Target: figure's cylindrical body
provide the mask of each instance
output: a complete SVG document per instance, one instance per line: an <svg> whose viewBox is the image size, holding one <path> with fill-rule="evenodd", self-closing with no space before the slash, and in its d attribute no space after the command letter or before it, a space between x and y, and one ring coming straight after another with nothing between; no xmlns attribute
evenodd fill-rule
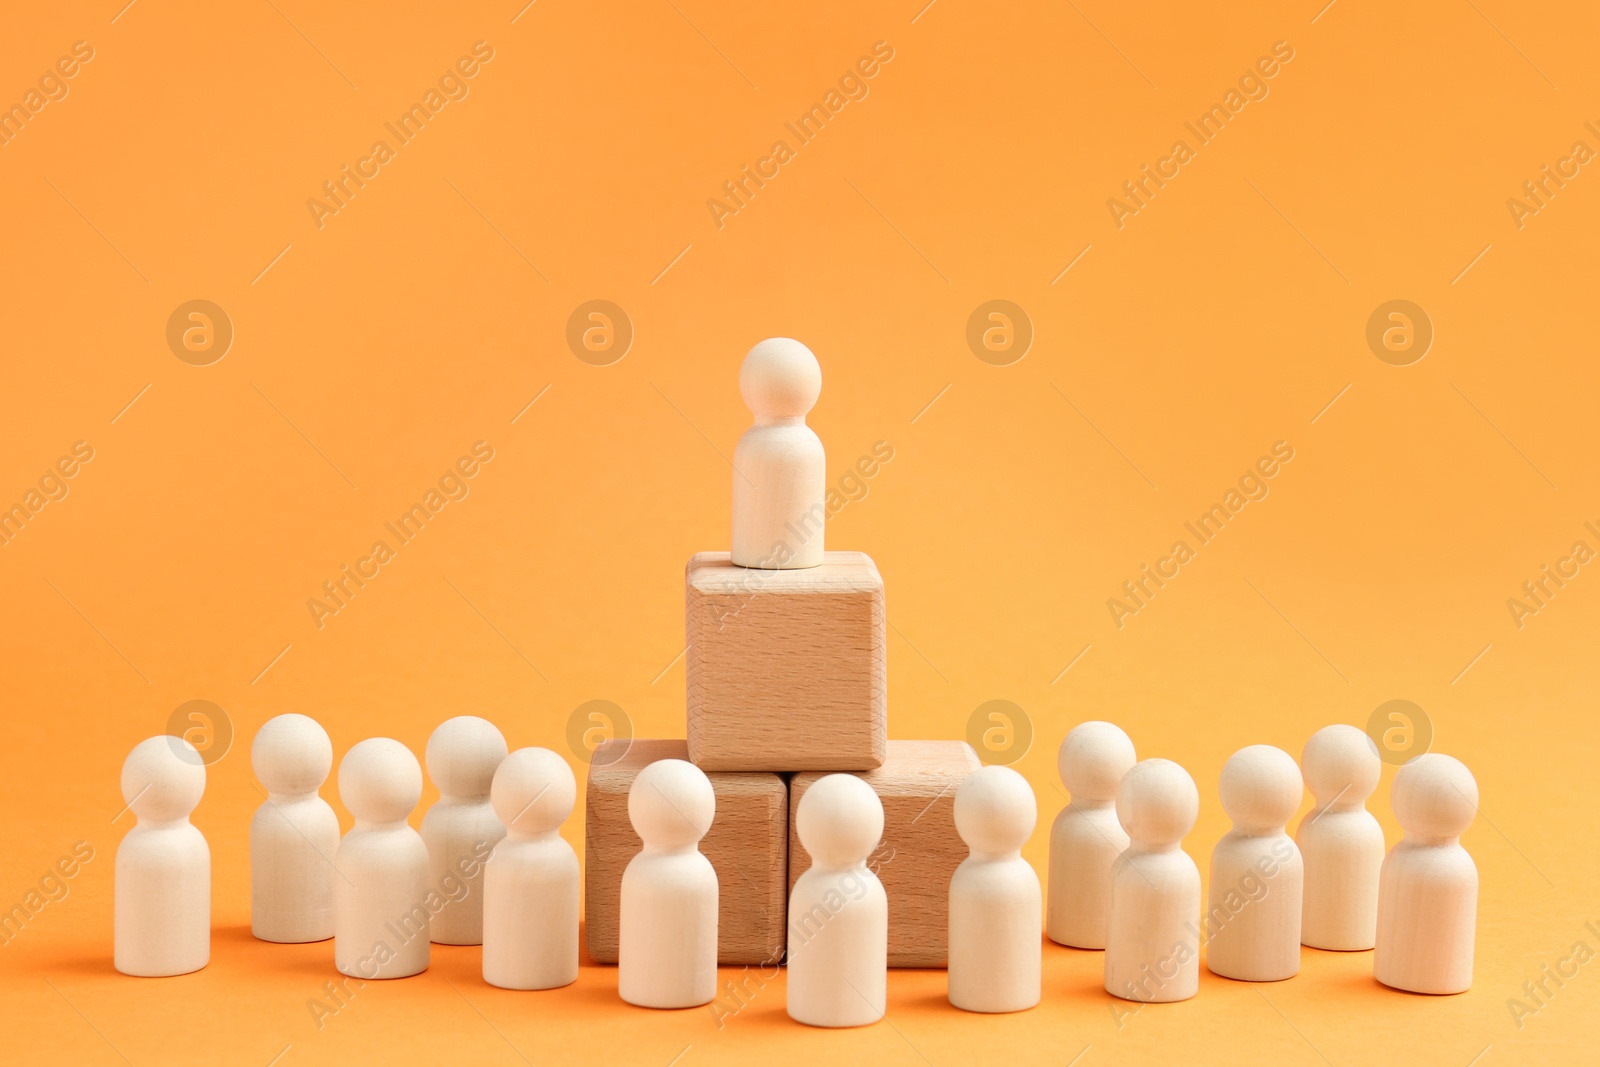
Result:
<svg viewBox="0 0 1600 1067"><path fill-rule="evenodd" d="M798 877L790 898L787 950L787 1012L794 1020L818 1027L850 1027L871 1024L882 1018L886 1009L888 918L887 897L880 880L863 862L843 869L811 867Z"/></svg>
<svg viewBox="0 0 1600 1067"><path fill-rule="evenodd" d="M716 995L717 936L719 891L716 873L709 860L693 845L667 850L652 849L647 845L625 868L621 886L619 926L618 987L621 999L638 1006L658 1008L688 1008L709 1003Z"/></svg>
<svg viewBox="0 0 1600 1067"><path fill-rule="evenodd" d="M428 809L419 828L429 856L429 885L438 890L445 903L431 921L431 940L437 944L474 945L482 943L484 863L506 832L485 795L467 799L443 797Z"/></svg>
<svg viewBox="0 0 1600 1067"><path fill-rule="evenodd" d="M1034 869L1019 855L1006 859L970 857L959 865L950 882L948 921L948 997L953 1006L975 1012L1013 1012L1035 1007L1041 999L1041 887Z"/></svg>
<svg viewBox="0 0 1600 1067"><path fill-rule="evenodd" d="M1058 814L1051 829L1046 931L1052 942L1084 949L1104 949L1106 945L1106 918L1109 905L1110 870L1130 839L1118 821L1112 801L1073 801Z"/></svg>
<svg viewBox="0 0 1600 1067"><path fill-rule="evenodd" d="M740 566L769 569L809 568L822 564L826 513L825 452L819 437L799 418L759 420L740 438L734 453L731 561Z"/></svg>
<svg viewBox="0 0 1600 1067"><path fill-rule="evenodd" d="M579 964L579 864L573 848L553 831L538 839L505 839L495 849L483 872L483 977L489 984L508 989L548 989L568 985L577 979Z"/></svg>
<svg viewBox="0 0 1600 1067"><path fill-rule="evenodd" d="M1208 936L1206 957L1209 971L1236 980L1261 982L1280 981L1297 975L1300 965L1303 864L1294 843L1282 831L1264 836L1233 831L1223 837L1214 850L1211 862L1210 899L1204 922Z"/></svg>
<svg viewBox="0 0 1600 1067"><path fill-rule="evenodd" d="M1375 979L1387 986L1416 993L1451 994L1467 991L1472 983L1478 880L1478 871L1469 853L1457 843L1437 844L1407 840L1398 843L1385 859L1381 867L1376 943L1373 963Z"/></svg>
<svg viewBox="0 0 1600 1067"><path fill-rule="evenodd" d="M1350 810L1326 809L1309 813L1296 835L1305 867L1301 941L1304 945L1324 950L1357 951L1371 950L1376 942L1379 878L1385 852L1384 832L1377 821L1363 806Z"/></svg>
<svg viewBox="0 0 1600 1067"><path fill-rule="evenodd" d="M341 973L365 979L402 978L422 972L429 965L431 916L428 906L428 852L420 836L403 822L395 826L356 827L344 836L336 856L337 875L334 883L335 965Z"/></svg>
<svg viewBox="0 0 1600 1067"><path fill-rule="evenodd" d="M315 792L271 796L255 811L250 830L252 935L262 940L280 943L302 943L319 941L334 937L333 901L334 857L340 841L338 819L330 805Z"/></svg>
<svg viewBox="0 0 1600 1067"><path fill-rule="evenodd" d="M1112 870L1105 961L1105 989L1123 999L1151 1003L1181 1001L1198 993L1200 959L1197 935L1201 900L1199 870L1187 854L1175 846L1155 851L1142 851L1133 846L1119 858Z"/></svg>
<svg viewBox="0 0 1600 1067"><path fill-rule="evenodd" d="M202 833L184 818L169 822L140 823L125 836L116 853L114 881L114 966L120 973L138 976L155 977L183 974L202 969L209 960L211 870L209 848Z"/></svg>

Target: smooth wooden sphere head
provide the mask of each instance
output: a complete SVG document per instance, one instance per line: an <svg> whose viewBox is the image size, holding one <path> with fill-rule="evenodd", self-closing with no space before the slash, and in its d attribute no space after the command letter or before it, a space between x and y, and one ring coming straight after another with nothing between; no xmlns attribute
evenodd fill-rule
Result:
<svg viewBox="0 0 1600 1067"><path fill-rule="evenodd" d="M1009 767L992 764L972 772L957 789L954 801L954 819L959 835L973 851L985 853L1006 853L1020 850L1033 831L1037 818L1037 803L1031 787L1023 776Z"/></svg>
<svg viewBox="0 0 1600 1067"><path fill-rule="evenodd" d="M493 776L490 797L496 815L509 831L522 834L538 834L558 829L573 811L576 795L575 776L565 760L550 749L530 747L512 752L501 761Z"/></svg>
<svg viewBox="0 0 1600 1067"><path fill-rule="evenodd" d="M332 768L333 748L326 731L312 718L298 713L286 713L268 720L256 733L251 747L251 760L254 773L270 794L301 794L316 791L327 778Z"/></svg>
<svg viewBox="0 0 1600 1067"><path fill-rule="evenodd" d="M1157 758L1139 762L1125 774L1117 790L1116 809L1119 821L1133 842L1149 847L1177 845L1193 826L1198 814L1199 798L1195 783L1186 770L1173 761Z"/></svg>
<svg viewBox="0 0 1600 1067"><path fill-rule="evenodd" d="M488 720L475 716L457 716L444 721L433 731L425 748L425 759L429 777L442 794L453 796L483 796L489 793L496 769L507 754L508 746L501 732Z"/></svg>
<svg viewBox="0 0 1600 1067"><path fill-rule="evenodd" d="M711 827L715 813L715 794L707 776L691 763L676 758L654 761L640 771L630 787L628 805L629 817L635 831L646 845L662 848L680 848L695 845Z"/></svg>
<svg viewBox="0 0 1600 1067"><path fill-rule="evenodd" d="M414 754L400 742L387 738L369 738L353 746L341 761L338 774L339 797L357 821L381 823L406 820L420 800L422 791L422 770Z"/></svg>
<svg viewBox="0 0 1600 1067"><path fill-rule="evenodd" d="M1099 721L1086 721L1074 727L1063 739L1058 752L1058 770L1061 780L1074 800L1114 801L1121 778L1138 762L1134 747L1127 734L1113 723Z"/></svg>
<svg viewBox="0 0 1600 1067"><path fill-rule="evenodd" d="M846 867L865 860L877 846L882 836L884 823L882 803L870 785L854 775L839 773L824 776L811 785L802 796L796 814L796 830L802 845L818 867Z"/></svg>
<svg viewBox="0 0 1600 1067"><path fill-rule="evenodd" d="M740 390L747 406L757 417L776 418L803 417L811 410L820 395L821 383L820 365L811 351L798 341L787 338L772 338L758 343L747 353L740 370Z"/></svg>
<svg viewBox="0 0 1600 1067"><path fill-rule="evenodd" d="M1301 764L1306 786L1322 805L1338 803L1353 805L1365 801L1375 790L1380 779L1382 763L1376 744L1364 731L1352 725L1336 724L1319 729L1308 741L1303 751Z"/></svg>
<svg viewBox="0 0 1600 1067"><path fill-rule="evenodd" d="M123 798L138 818L156 821L169 821L185 817L197 806L203 795L206 779L204 762L197 749L183 738L170 735L160 735L143 740L131 750L123 765L120 782Z"/></svg>
<svg viewBox="0 0 1600 1067"><path fill-rule="evenodd" d="M1274 746L1258 744L1239 749L1226 763L1221 774L1219 793L1222 806L1237 828L1267 830L1283 827L1293 815L1302 800L1303 785L1299 767L1288 753Z"/></svg>
<svg viewBox="0 0 1600 1067"><path fill-rule="evenodd" d="M1465 765L1453 757L1438 753L1429 753L1412 759L1398 770L1391 789L1391 804L1397 820L1408 835L1424 838L1456 838L1469 827L1475 816L1479 801L1479 792L1474 777Z"/></svg>

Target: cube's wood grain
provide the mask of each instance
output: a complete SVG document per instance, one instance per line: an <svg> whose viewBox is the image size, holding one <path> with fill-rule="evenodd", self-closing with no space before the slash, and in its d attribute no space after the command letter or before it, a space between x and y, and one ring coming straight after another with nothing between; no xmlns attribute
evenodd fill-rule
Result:
<svg viewBox="0 0 1600 1067"><path fill-rule="evenodd" d="M721 964L760 964L780 960L784 948L788 885L786 876L788 791L782 776L764 772L708 772L717 801L714 822L699 846L717 873L719 885L718 957ZM642 846L628 816L628 792L637 773L650 763L662 759L686 759L686 741L635 739L631 741L606 741L594 751L586 789L585 940L588 954L594 962L615 964L618 958L621 881L625 867Z"/></svg>
<svg viewBox="0 0 1600 1067"><path fill-rule="evenodd" d="M950 878L968 851L954 825L954 797L958 785L981 764L974 750L964 741L888 741L886 762L878 769L856 773L873 787L884 805L884 838L868 863L884 885L889 907L889 967L945 967L947 960L947 921ZM793 815L805 791L825 774L818 771L795 774L790 781L789 820L789 886L811 864L795 830Z"/></svg>
<svg viewBox="0 0 1600 1067"><path fill-rule="evenodd" d="M690 759L704 770L866 770L883 765L886 752L887 697L884 583L871 558L860 552L826 552L821 566L797 570L760 570L734 566L725 552L696 554L687 565L686 602L688 741Z"/></svg>

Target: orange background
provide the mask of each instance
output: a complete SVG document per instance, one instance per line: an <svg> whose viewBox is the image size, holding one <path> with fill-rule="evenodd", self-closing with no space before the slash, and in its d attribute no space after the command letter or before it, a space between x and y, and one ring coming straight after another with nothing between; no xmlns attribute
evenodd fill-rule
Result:
<svg viewBox="0 0 1600 1067"><path fill-rule="evenodd" d="M85 1063L575 1062L782 1063L849 1054L891 1063L1038 1062L1577 1062L1593 1058L1600 964L1589 964L1519 1028L1505 1003L1581 940L1598 949L1594 794L1598 578L1586 568L1519 629L1505 603L1600 520L1594 453L1594 252L1600 183L1587 166L1519 229L1505 203L1600 121L1595 10L1575 4L1274 5L967 4L580 4L190 5L111 1L8 12L0 39L0 102L18 100L80 39L95 55L0 153L6 387L0 391L0 505L15 503L80 439L95 455L0 553L8 735L0 751L0 903L9 908L81 839L96 855L0 954L9 1059ZM1408 698L1479 780L1483 809L1464 839L1482 871L1475 987L1451 999L1399 995L1372 982L1369 955L1306 952L1300 977L1267 987L1203 977L1198 998L1119 1020L1100 986L1100 956L1045 945L1045 1002L1022 1016L979 1018L945 1004L943 972L894 972L885 1024L836 1034L789 1023L780 980L720 1030L708 1011L636 1011L616 999L614 970L586 966L576 987L530 995L485 987L476 949L439 948L423 977L368 987L319 1030L305 1005L333 975L331 945L268 947L248 935L249 738L271 714L298 709L325 723L338 752L379 733L420 749L445 716L485 714L518 746L566 747L568 715L591 698L617 702L639 736L683 736L683 563L728 541L731 448L749 420L736 388L742 353L772 334L803 339L822 361L824 393L810 419L828 448L830 481L882 439L896 456L829 525L828 546L871 552L888 583L892 738L961 737L982 701L1014 700L1037 732L1022 760L1042 808L1026 857L1044 870L1059 737L1085 717L1117 720L1145 755L1179 759L1200 783L1201 818L1185 844L1203 868L1226 824L1214 785L1229 752L1260 741L1298 753L1312 730ZM191 698L219 703L236 730L194 817L214 852L213 962L185 978L133 981L111 971L111 908L121 760ZM320 630L305 603L480 439L496 451L470 488ZM1118 629L1105 604L1280 439L1296 457L1150 604ZM868 87L720 230L705 205L880 40L895 50ZM306 205L480 39L494 58L320 230ZM1280 40L1295 57L1120 230L1106 205ZM597 297L624 307L637 336L619 363L593 367L567 350L567 316ZM1421 362L1392 367L1366 347L1368 315L1395 297L1424 307L1437 334ZM986 365L965 344L967 316L990 298L1025 308L1037 337L1019 363ZM236 334L220 362L192 367L166 347L167 318L192 298L220 304ZM1371 805L1395 841L1387 772Z"/></svg>

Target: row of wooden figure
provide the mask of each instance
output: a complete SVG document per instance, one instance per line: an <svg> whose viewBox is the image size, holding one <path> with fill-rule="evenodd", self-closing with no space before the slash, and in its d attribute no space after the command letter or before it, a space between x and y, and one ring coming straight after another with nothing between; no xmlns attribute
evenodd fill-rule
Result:
<svg viewBox="0 0 1600 1067"><path fill-rule="evenodd" d="M1198 815L1198 792L1186 770L1167 759L1138 760L1128 735L1108 722L1085 722L1062 741L1058 770L1072 797L1051 828L1048 911L1034 870L1020 855L1038 816L1034 792L1023 777L1005 766L982 767L966 777L954 794L954 826L970 852L949 881L948 988L951 1004L975 1012L1010 1012L1034 1007L1041 999L1041 928L1056 943L1105 951L1105 989L1118 997L1147 1003L1183 1000L1198 992L1201 943L1212 972L1241 981L1277 981L1297 974L1301 945L1347 951L1374 949L1375 978L1388 986L1423 993L1456 993L1471 985L1477 870L1457 840L1477 811L1477 788L1469 771L1451 756L1425 754L1398 770L1391 800L1406 837L1385 857L1382 829L1363 804L1377 785L1381 763L1370 739L1354 726L1329 726L1311 737L1301 760L1316 803L1292 839L1285 830L1302 797L1302 769L1281 749L1255 744L1232 755L1221 774L1220 798L1234 825L1212 852L1209 907L1202 914L1198 868L1179 845ZM319 723L289 713L266 722L254 740L251 762L268 794L251 825L252 930L263 941L308 942L333 938L336 969L360 979L404 978L428 967L430 943L481 944L484 980L511 989L554 989L578 977L580 871L575 851L558 833L576 803L576 781L564 758L540 747L511 751L493 724L471 715L447 720L431 735L424 758L441 795L415 832L407 822L422 793L422 767L404 744L383 737L361 741L340 762L337 788L356 825L341 839L336 814L317 792L332 768L332 745ZM837 772L812 783L795 810L797 834L812 863L793 885L788 907L787 1006L794 1020L818 1026L856 1026L882 1018L886 1000L888 902L868 861L885 828L882 802L861 777ZM680 1008L710 1003L717 989L718 877L698 846L716 814L712 782L688 761L661 758L640 770L628 793L628 815L642 844L622 878L618 986L622 1000L645 1007ZM205 789L205 764L181 737L157 736L136 745L122 769L122 791L139 821L118 850L115 881L114 965L125 974L160 976L199 970L209 958L210 856L205 839L187 819Z"/></svg>

